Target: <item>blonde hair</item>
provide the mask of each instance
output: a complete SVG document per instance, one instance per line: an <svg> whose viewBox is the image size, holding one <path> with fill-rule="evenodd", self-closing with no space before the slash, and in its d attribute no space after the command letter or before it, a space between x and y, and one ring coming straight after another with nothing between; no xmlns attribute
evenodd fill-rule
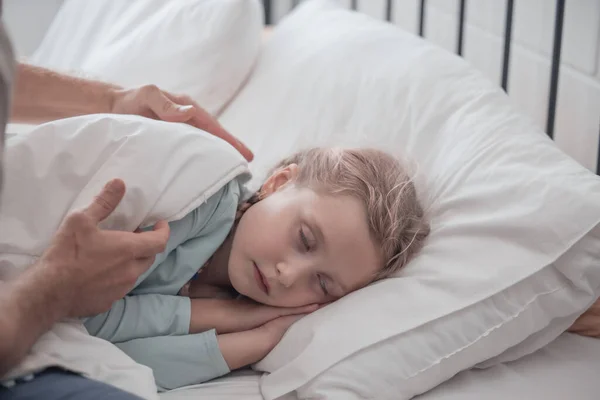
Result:
<svg viewBox="0 0 600 400"><path fill-rule="evenodd" d="M400 161L387 153L376 149L368 148L343 149L338 148L311 148L296 153L282 160L271 172L292 164L298 165L298 175L294 182L297 186L310 188L320 193L332 195L349 195L358 199L364 204L371 236L381 249L381 255L384 263L380 271L374 279L384 278L398 271L410 261L421 249L430 229L411 177ZM248 206L260 199L260 194L249 201Z"/></svg>

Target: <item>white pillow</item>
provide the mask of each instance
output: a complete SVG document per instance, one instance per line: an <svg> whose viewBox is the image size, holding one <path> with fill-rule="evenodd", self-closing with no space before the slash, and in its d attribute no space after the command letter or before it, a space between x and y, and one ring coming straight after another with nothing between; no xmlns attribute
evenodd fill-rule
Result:
<svg viewBox="0 0 600 400"><path fill-rule="evenodd" d="M515 110L504 92L458 57L386 23L346 10L333 1L308 1L278 25L262 51L249 82L222 115L222 123L255 150L255 186L264 178L264 169L294 149L316 144L371 145L411 156L418 164L417 184L432 222L432 234L421 254L395 278L377 282L297 322L281 342L256 368L272 373L262 380L262 394L270 400L296 389L300 398L321 399L407 399L431 388L464 369L501 355L497 360L518 358L550 342L598 297L600 282L600 238L589 234L600 222L600 180L560 151L531 121Z"/></svg>
<svg viewBox="0 0 600 400"><path fill-rule="evenodd" d="M44 251L60 223L71 212L86 207L110 179L119 178L125 182L127 190L125 196L113 213L99 225L104 228L132 231L139 227L149 226L162 219L169 221L178 220L199 206L230 181L236 178L244 182L249 179L247 163L235 149L223 140L187 124L166 122L132 115L104 114L93 114L53 121L38 126L30 132L16 135L7 140L5 160L5 186L1 197L0 224L4 228L0 233L0 266L4 254L14 254L38 256Z"/></svg>
<svg viewBox="0 0 600 400"><path fill-rule="evenodd" d="M171 92L189 95L210 112L217 114L236 92L247 77L258 54L262 24L262 9L258 0L198 0L176 1L152 0L137 1L123 0L107 0L88 2L77 0L68 0L62 6L40 46L32 56L30 62L47 67L62 70L70 70L128 87L146 84L154 84Z"/></svg>

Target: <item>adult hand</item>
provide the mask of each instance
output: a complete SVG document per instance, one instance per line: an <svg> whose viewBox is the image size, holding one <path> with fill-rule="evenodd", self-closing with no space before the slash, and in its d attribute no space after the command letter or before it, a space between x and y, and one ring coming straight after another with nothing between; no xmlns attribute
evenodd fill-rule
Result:
<svg viewBox="0 0 600 400"><path fill-rule="evenodd" d="M600 299L598 299L588 310L579 317L569 329L568 332L574 333L585 336L600 338Z"/></svg>
<svg viewBox="0 0 600 400"><path fill-rule="evenodd" d="M87 208L68 215L56 233L52 242L35 266L47 274L48 280L60 287L56 292L63 304L64 317L83 317L108 311L114 301L123 297L134 285L139 276L151 266L157 253L164 251L169 237L169 225L164 221L158 222L152 231L138 233L102 230L98 229L98 224L112 213L125 195L125 185L122 180L116 179L109 182Z"/></svg>
<svg viewBox="0 0 600 400"><path fill-rule="evenodd" d="M229 143L249 161L253 160L253 153L235 137L225 130L217 120L188 96L182 95L177 95L164 91L153 85L146 85L138 88L118 90L114 91L114 96L112 108L112 113L125 114L134 114L165 121L186 123L219 137Z"/></svg>

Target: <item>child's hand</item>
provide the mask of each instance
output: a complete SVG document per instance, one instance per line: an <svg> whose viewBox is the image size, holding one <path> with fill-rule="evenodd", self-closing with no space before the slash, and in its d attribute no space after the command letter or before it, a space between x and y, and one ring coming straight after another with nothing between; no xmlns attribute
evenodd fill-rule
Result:
<svg viewBox="0 0 600 400"><path fill-rule="evenodd" d="M290 308L268 306L250 300L208 299L191 299L192 312L191 316L190 333L196 333L215 328L218 334L234 332L240 332L250 330L262 326L268 322L284 316L305 314L310 313L318 309L319 305L312 305Z"/></svg>
<svg viewBox="0 0 600 400"><path fill-rule="evenodd" d="M319 306L318 304L314 304L300 307L279 307L269 306L249 300L236 300L234 304L235 309L234 313L239 320L245 324L240 330L252 329L256 327L262 326L268 322L276 320L282 317L291 316L305 315L317 310Z"/></svg>
<svg viewBox="0 0 600 400"><path fill-rule="evenodd" d="M269 352L280 342L283 336L288 329L292 325L297 321L308 314L301 314L291 315L280 317L270 321L256 329L264 333L265 340L267 344L268 342Z"/></svg>
<svg viewBox="0 0 600 400"><path fill-rule="evenodd" d="M303 317L311 313L332 303L330 302L318 305L315 305L312 310L302 314L288 315L279 317L268 322L256 329L258 331L263 331L267 342L270 346L269 351L271 351L281 340L283 336L290 326Z"/></svg>
<svg viewBox="0 0 600 400"><path fill-rule="evenodd" d="M260 327L246 331L218 335L218 341L221 352L230 369L234 370L257 362L264 358L279 342L289 327L306 314L299 314L280 317L270 321Z"/></svg>

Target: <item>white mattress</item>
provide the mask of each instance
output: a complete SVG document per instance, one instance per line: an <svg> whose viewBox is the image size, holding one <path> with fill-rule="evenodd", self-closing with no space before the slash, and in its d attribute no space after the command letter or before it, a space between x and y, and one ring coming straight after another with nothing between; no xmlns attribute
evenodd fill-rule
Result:
<svg viewBox="0 0 600 400"><path fill-rule="evenodd" d="M264 400L259 389L259 381L262 374L251 370L241 370L233 373L221 378L202 384L180 389L160 394L160 400L201 400L205 399L218 400ZM295 400L293 397L289 400Z"/></svg>
<svg viewBox="0 0 600 400"><path fill-rule="evenodd" d="M514 362L496 366L483 370L476 369L464 372L427 393L414 399L417 400L504 400L508 399L553 400L575 399L580 400L597 400L600 396L600 380L598 376L600 369L600 340L587 338L566 333L540 351ZM263 400L258 386L261 374L246 370L203 384L162 394L160 400L200 400L204 399L221 400ZM285 400L295 400L295 396L288 396Z"/></svg>

